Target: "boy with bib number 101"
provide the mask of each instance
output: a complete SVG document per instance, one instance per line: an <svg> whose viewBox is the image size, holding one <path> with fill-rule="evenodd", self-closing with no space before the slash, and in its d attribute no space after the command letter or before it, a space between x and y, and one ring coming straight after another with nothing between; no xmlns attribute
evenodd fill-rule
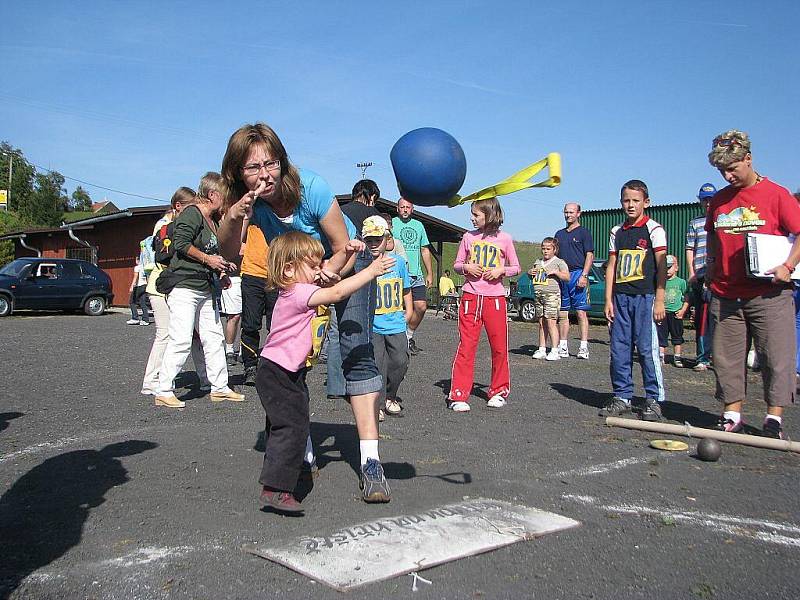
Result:
<svg viewBox="0 0 800 600"><path fill-rule="evenodd" d="M510 387L506 302L503 278L519 274L520 267L511 236L500 230L503 220L503 212L496 198L489 198L474 202L471 207L471 220L475 230L465 233L459 246L453 270L465 277L459 309L458 325L460 339L452 367L451 387L448 397L448 408L456 412L468 412L470 408L469 400L474 382L474 365L477 347L482 328L486 329L491 351L491 378L487 406L491 408L501 408L505 406Z"/></svg>
<svg viewBox="0 0 800 600"><path fill-rule="evenodd" d="M613 227L610 232L609 257L606 269L605 315L610 324L610 371L613 396L600 411L601 416L618 416L637 411L644 421L661 421L661 404L665 399L659 352L656 322L665 319L666 252L667 248L666 233L661 225L645 215L644 210L651 204L646 184L639 180L630 180L623 185L621 191L621 204L626 218L623 224ZM638 348L645 392L644 404L633 405L633 389L632 366L634 345Z"/></svg>

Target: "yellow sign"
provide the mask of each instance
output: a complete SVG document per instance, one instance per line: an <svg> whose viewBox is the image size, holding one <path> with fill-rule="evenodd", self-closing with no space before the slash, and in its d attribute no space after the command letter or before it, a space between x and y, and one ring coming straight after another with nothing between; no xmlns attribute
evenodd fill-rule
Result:
<svg viewBox="0 0 800 600"><path fill-rule="evenodd" d="M0 206L5 207L7 207L8 201L7 196L8 198L8 195L7 190L0 190Z"/></svg>

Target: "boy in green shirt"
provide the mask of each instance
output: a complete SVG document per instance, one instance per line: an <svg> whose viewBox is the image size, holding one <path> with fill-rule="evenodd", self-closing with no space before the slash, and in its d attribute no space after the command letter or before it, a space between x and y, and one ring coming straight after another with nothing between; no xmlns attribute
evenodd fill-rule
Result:
<svg viewBox="0 0 800 600"><path fill-rule="evenodd" d="M681 354L684 341L683 334L683 319L689 305L686 299L687 291L687 281L677 276L678 264L676 257L670 254L666 258L667 270L667 279L665 287L665 306L666 314L664 320L657 322L657 330L659 341L661 363L664 364L665 350L668 344L668 338L671 338L674 348L673 366L683 368Z"/></svg>

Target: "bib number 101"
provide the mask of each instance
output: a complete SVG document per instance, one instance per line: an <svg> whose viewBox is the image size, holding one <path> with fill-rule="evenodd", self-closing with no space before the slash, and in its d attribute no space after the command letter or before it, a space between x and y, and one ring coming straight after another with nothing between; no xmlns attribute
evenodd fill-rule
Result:
<svg viewBox="0 0 800 600"><path fill-rule="evenodd" d="M630 282L644 279L644 271L643 273L646 251L643 249L624 249L619 251L617 262L617 267L616 282L621 283Z"/></svg>

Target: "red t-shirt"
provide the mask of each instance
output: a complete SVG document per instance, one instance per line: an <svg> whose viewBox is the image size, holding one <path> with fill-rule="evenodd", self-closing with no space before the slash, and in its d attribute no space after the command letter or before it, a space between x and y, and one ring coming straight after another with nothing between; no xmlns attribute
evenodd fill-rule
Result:
<svg viewBox="0 0 800 600"><path fill-rule="evenodd" d="M752 298L775 291L778 287L769 280L751 278L747 276L745 261L745 233L752 232L779 235L800 234L800 205L788 190L764 178L759 183L744 189L728 186L718 192L710 201L705 228L707 232L716 236L718 250L714 267L715 277L711 284L712 292L726 298Z"/></svg>

